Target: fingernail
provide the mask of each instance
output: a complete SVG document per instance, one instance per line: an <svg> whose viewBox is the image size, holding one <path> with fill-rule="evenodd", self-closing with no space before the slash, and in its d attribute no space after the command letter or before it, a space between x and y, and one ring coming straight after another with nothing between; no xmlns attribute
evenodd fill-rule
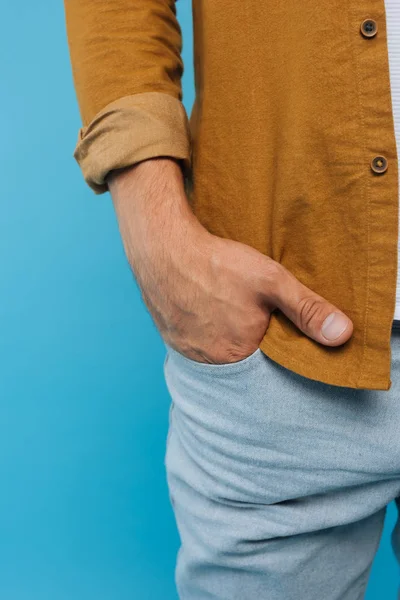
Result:
<svg viewBox="0 0 400 600"><path fill-rule="evenodd" d="M321 330L322 335L329 341L333 341L340 337L340 335L344 332L348 325L349 321L343 314L339 313L331 313L324 321Z"/></svg>

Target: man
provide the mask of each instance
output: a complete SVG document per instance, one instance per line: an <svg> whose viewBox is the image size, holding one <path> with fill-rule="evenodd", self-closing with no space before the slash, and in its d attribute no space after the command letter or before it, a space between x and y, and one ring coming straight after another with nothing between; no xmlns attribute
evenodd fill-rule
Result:
<svg viewBox="0 0 400 600"><path fill-rule="evenodd" d="M181 599L355 600L364 597L371 564L379 542L386 505L400 496L400 336L395 326L400 316L400 302L396 303L399 187L394 110L398 100L399 53L388 54L389 14L393 41L399 38L400 14L396 0L385 0L246 2L193 0L196 99L189 120L182 104L182 38L174 0L66 0L65 7L73 73L83 123L74 153L86 181L98 195L109 190L116 209L124 247L147 306L166 345L165 377L172 399L166 461L169 488L182 543L177 562L176 581ZM399 530L393 536L395 551L399 553Z"/></svg>

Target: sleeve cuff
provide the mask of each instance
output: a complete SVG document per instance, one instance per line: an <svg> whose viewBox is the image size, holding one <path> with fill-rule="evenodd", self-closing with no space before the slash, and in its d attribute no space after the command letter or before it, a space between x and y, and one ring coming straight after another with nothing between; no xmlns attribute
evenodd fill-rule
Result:
<svg viewBox="0 0 400 600"><path fill-rule="evenodd" d="M189 120L182 102L170 94L158 92L147 92L123 97L108 104L95 116L89 124L79 130L78 139L73 155L80 167L86 182L97 195L108 191L108 186L105 180L111 170L130 166L140 161L158 156L169 156L181 160L185 171L189 171L191 164L191 150Z"/></svg>

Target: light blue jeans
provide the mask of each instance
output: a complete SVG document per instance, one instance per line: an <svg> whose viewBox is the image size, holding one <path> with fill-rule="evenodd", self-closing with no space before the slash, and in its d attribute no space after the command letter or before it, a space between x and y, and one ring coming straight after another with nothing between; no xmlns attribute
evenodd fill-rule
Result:
<svg viewBox="0 0 400 600"><path fill-rule="evenodd" d="M168 346L164 367L165 380L172 400L165 463L170 496L181 540L176 566L176 582L180 600L361 600L364 596L371 565L380 540L386 507L395 498L400 505L400 329L392 329L392 388L388 391L358 390L329 385L297 375L269 359L260 349L244 360L226 365L205 364L187 358ZM392 536L394 552L400 557L400 527L398 523Z"/></svg>

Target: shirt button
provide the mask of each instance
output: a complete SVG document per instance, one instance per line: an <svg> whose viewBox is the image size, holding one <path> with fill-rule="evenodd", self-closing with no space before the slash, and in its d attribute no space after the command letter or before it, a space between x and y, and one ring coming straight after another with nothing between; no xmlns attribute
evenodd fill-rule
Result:
<svg viewBox="0 0 400 600"><path fill-rule="evenodd" d="M375 173L380 174L384 173L387 169L388 167L388 163L387 158L381 155L378 155L373 158L371 162L371 168Z"/></svg>
<svg viewBox="0 0 400 600"><path fill-rule="evenodd" d="M363 36L367 38L371 38L375 36L377 32L378 29L376 20L371 19L365 19L361 24L360 29Z"/></svg>

